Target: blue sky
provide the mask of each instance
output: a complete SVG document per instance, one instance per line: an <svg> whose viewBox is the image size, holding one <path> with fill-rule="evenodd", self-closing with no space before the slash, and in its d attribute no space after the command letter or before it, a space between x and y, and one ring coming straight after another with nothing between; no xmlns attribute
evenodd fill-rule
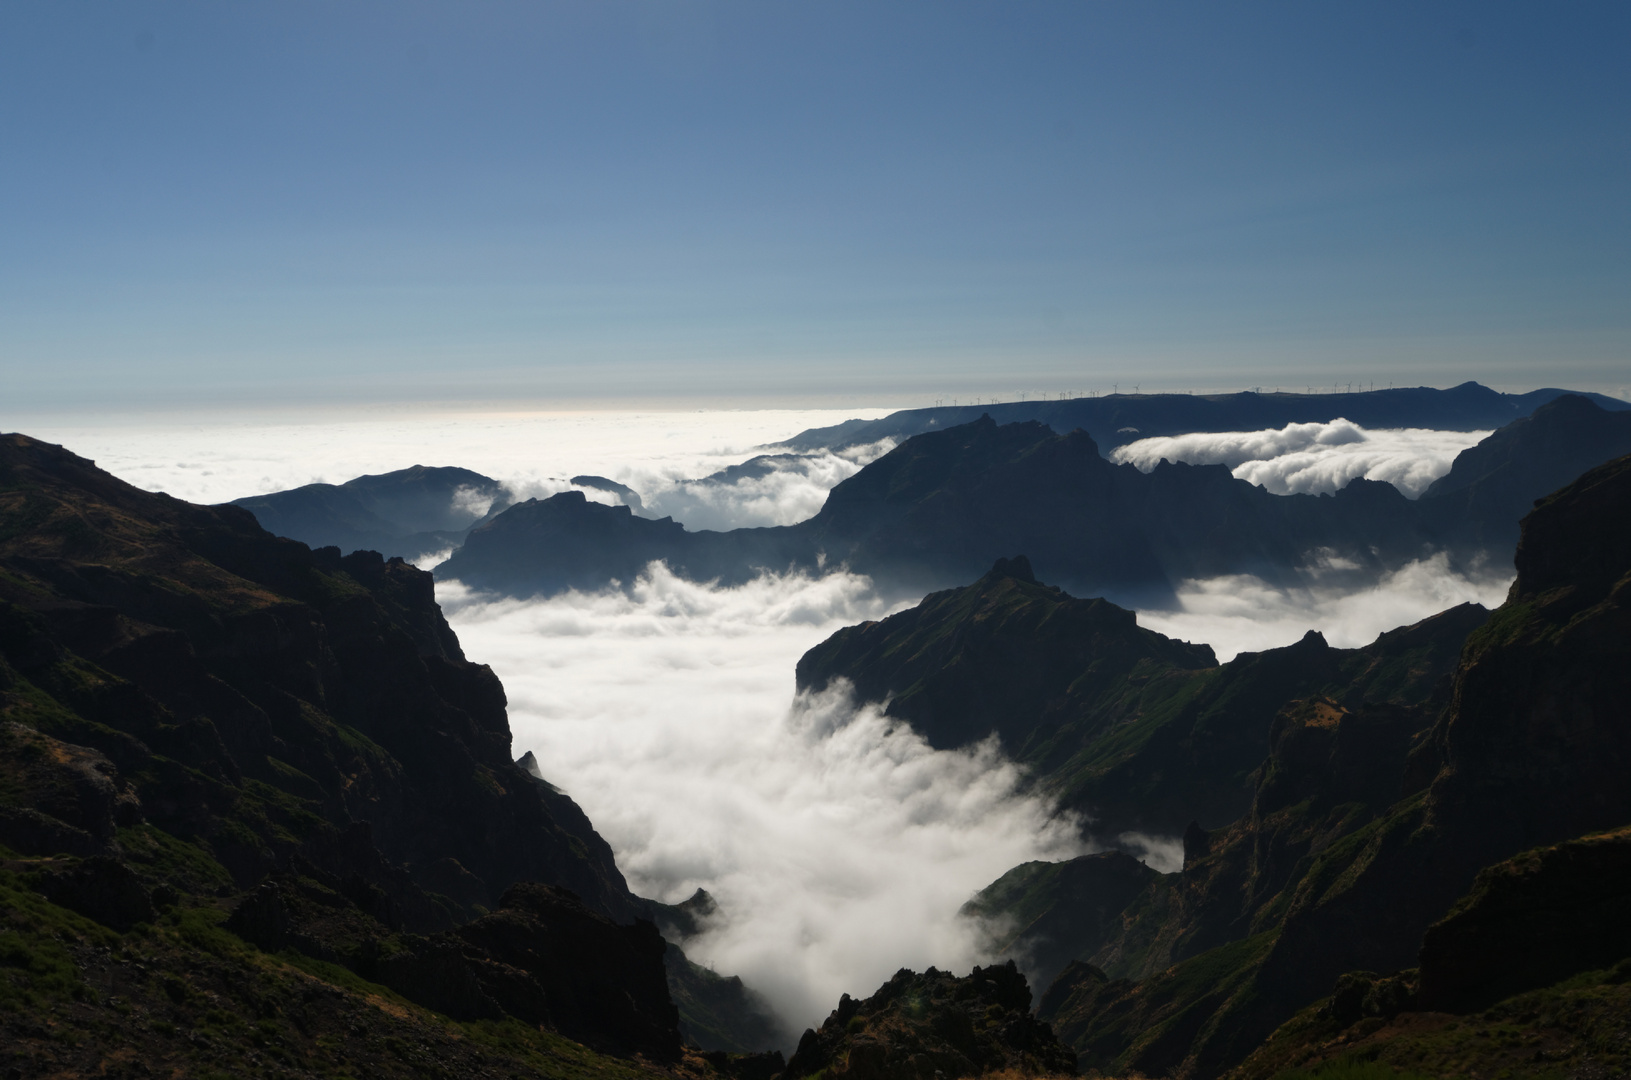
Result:
<svg viewBox="0 0 1631 1080"><path fill-rule="evenodd" d="M1631 9L1622 4L733 3L12 3L0 8L0 369L12 407L400 400L546 402L673 399L808 404L1044 389L1211 389L1358 381L1631 389Z"/></svg>

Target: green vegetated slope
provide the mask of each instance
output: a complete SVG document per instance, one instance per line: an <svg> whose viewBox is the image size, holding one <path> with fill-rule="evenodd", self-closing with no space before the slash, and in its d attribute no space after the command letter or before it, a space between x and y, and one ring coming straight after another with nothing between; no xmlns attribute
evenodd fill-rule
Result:
<svg viewBox="0 0 1631 1080"><path fill-rule="evenodd" d="M1625 1023L1616 965L1626 952L1622 934L1608 930L1631 890L1611 859L1583 873L1575 856L1541 859L1548 867L1574 866L1574 886L1495 894L1477 873L1536 845L1556 845L1631 821L1628 623L1622 600L1631 581L1631 459L1592 469L1525 518L1512 596L1495 614L1465 607L1387 634L1363 650L1331 650L1318 637L1214 667L1145 631L1101 601L1078 601L1034 581L1022 561L1006 560L974 586L933 595L914 611L843 631L804 657L799 684L818 689L841 677L943 746L996 734L1034 769L1038 784L1095 817L1103 832L1158 823L1183 832L1184 871L1142 875L1109 854L1017 868L970 903L1000 947L1038 973L1058 971L1039 1008L1092 1070L1211 1077L1238 1066L1282 1024L1337 989L1317 1030L1338 1041L1391 1015L1418 1026L1483 1007L1502 1019L1498 1035L1455 1036L1463 1064L1504 1061L1520 1027L1532 1050L1598 1066L1618 1051L1603 1025ZM1301 1049L1265 1069L1366 1070L1364 1059ZM1478 946L1449 949L1471 920L1477 912ZM1451 1066L1448 1052L1420 1058L1432 1076ZM1523 995L1552 995L1539 1013L1519 1001ZM1567 943L1551 927L1594 927ZM1466 985L1486 986L1483 1000L1466 998Z"/></svg>
<svg viewBox="0 0 1631 1080"><path fill-rule="evenodd" d="M429 574L365 551L350 556L272 537L238 507L199 507L130 487L57 446L13 435L0 437L0 1064L14 1075L590 1075L732 1070L685 1053L667 983L663 941L579 808L512 761L503 690L489 669L466 660L434 601Z"/></svg>
<svg viewBox="0 0 1631 1080"><path fill-rule="evenodd" d="M1629 1002L1623 987L1631 897L1624 831L1574 840L1631 821L1631 749L1628 591L1631 579L1631 458L1590 471L1526 518L1511 598L1469 637L1441 713L1319 696L1289 701L1275 716L1248 812L1226 828L1187 834L1184 871L1155 880L1128 905L1096 952L1076 957L1043 996L1041 1011L1094 1069L1214 1077L1253 1055L1243 1075L1267 1077L1288 1068L1345 1069L1370 1057L1431 1075L1591 1075L1623 1069Z"/></svg>
<svg viewBox="0 0 1631 1080"><path fill-rule="evenodd" d="M857 699L886 702L886 713L907 720L937 747L961 746L997 733L1008 752L1031 767L1039 787L1094 819L1094 832L1110 840L1128 829L1176 836L1193 820L1213 829L1237 819L1253 801L1253 774L1269 751L1269 718L1290 699L1323 693L1341 704L1421 709L1453 669L1466 636L1488 613L1470 603L1385 635L1363 649L1333 649L1315 632L1289 647L1242 655L1220 668L1209 647L1172 640L1138 625L1133 613L1101 599L1078 599L1036 581L1026 558L1004 559L974 585L932 594L917 607L882 620L843 629L804 655L796 671L800 689L821 690L840 677L852 683Z"/></svg>

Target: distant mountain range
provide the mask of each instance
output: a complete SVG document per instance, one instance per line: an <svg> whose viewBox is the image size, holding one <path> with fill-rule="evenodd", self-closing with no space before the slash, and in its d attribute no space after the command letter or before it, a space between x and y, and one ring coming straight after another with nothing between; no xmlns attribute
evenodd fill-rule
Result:
<svg viewBox="0 0 1631 1080"><path fill-rule="evenodd" d="M1200 432L1253 431L1344 418L1366 428L1421 428L1454 431L1478 431L1502 427L1567 394L1584 397L1608 411L1631 410L1631 403L1598 394L1547 388L1520 394L1503 394L1471 381L1448 389L1420 387L1351 392L1295 392L1295 388L1210 395L1156 394L1114 394L995 403L972 401L959 405L903 410L877 420L852 420L829 427L809 429L776 446L792 450L837 449L874 443L886 438L902 441L916 435L966 424L987 413L1000 424L1037 421L1063 433L1079 428L1090 432L1106 450L1142 438Z"/></svg>
<svg viewBox="0 0 1631 1080"><path fill-rule="evenodd" d="M508 506L511 498L498 481L466 468L416 466L387 473L361 476L340 485L316 483L289 490L237 499L234 504L248 509L267 530L317 547L336 546L347 552L366 549L411 560L457 548L472 527Z"/></svg>
<svg viewBox="0 0 1631 1080"><path fill-rule="evenodd" d="M1389 484L1357 479L1334 495L1276 495L1231 475L1227 467L1163 463L1149 473L1107 462L1094 439L1080 429L1061 435L1036 420L1002 425L987 415L960 426L915 436L833 488L820 512L807 521L784 527L691 532L675 521L638 518L626 507L589 503L579 491L516 504L478 527L435 573L479 588L522 596L631 581L654 559L692 580L744 581L764 569L817 571L840 564L869 575L886 591L909 596L975 578L997 558L1024 550L1039 575L1079 595L1102 595L1136 606L1164 607L1181 580L1250 573L1275 583L1294 581L1313 553L1364 578L1444 548L1471 562L1485 556L1499 566L1509 561L1519 519L1531 502L1597 463L1631 450L1631 411L1609 412L1581 396L1554 398L1458 457L1449 473L1419 500L1410 501Z"/></svg>
<svg viewBox="0 0 1631 1080"><path fill-rule="evenodd" d="M1352 394L1115 395L1096 398L903 411L878 421L855 421L802 433L781 445L797 453L765 454L688 484L706 487L755 478L797 463L800 454L937 432L988 417L1000 425L1042 424L1054 433L1086 430L1101 451L1150 434L1252 429L1345 416L1373 427L1411 425L1451 430L1475 430L1509 425L1567 393L1549 389L1507 396L1470 382L1450 390L1419 388ZM843 534L830 552L811 528L802 536L770 530L737 530L730 541L685 539L672 528L618 522L566 491L562 503L505 524L514 533L499 545L514 546L530 533L540 553L462 559L457 573L482 575L487 586L528 593L630 580L652 558L669 558L693 575L738 580L758 567L809 566L852 546ZM497 480L467 469L414 467L337 484L318 484L235 500L271 531L317 546L374 550L416 561L461 547L470 532L508 509L512 497ZM1494 460L1463 470L1453 479L1466 506L1438 518L1460 544L1505 550L1516 538L1516 521L1531 500L1616 453L1616 421L1595 418L1585 423L1613 431L1580 432L1558 424L1539 440L1522 434L1521 425L1496 445L1528 461L1521 469L1509 462L1492 483L1473 484L1496 469ZM647 513L638 492L614 480L586 475L571 478L574 487L611 493L636 516ZM965 579L1008 549L992 549L948 576L930 566L925 580L944 586ZM1027 548L1053 578L1087 589L1089 583L1033 546ZM1605 412L1625 412L1631 405L1602 395L1582 394ZM1493 523L1489 536L1466 525L1465 515ZM1270 553L1269 564L1284 564L1283 556ZM1448 495L1449 476L1438 487Z"/></svg>

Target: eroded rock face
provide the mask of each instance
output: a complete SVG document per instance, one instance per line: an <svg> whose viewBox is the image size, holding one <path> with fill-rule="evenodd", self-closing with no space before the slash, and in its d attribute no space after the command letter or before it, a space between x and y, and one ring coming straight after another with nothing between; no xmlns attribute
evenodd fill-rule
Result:
<svg viewBox="0 0 1631 1080"><path fill-rule="evenodd" d="M116 829L140 821L143 815L141 802L131 784L124 780L111 760L98 750L53 738L21 723L0 724L0 779L12 790L13 804L0 806L0 843L24 855L64 854L82 856L116 852Z"/></svg>
<svg viewBox="0 0 1631 1080"><path fill-rule="evenodd" d="M509 1017L565 1035L599 1051L625 1056L639 1054L660 1062L677 1060L681 1046L677 1012L669 996L664 941L649 921L620 924L597 912L569 890L536 883L517 884L505 893L497 910L454 930L426 936L399 932L366 906L378 903L359 884L283 872L270 876L236 904L225 926L267 952L289 949L346 967L416 1003L462 1021Z"/></svg>
<svg viewBox="0 0 1631 1080"><path fill-rule="evenodd" d="M622 926L594 911L568 890L525 882L508 889L495 912L458 929L455 936L468 946L467 955L526 974L525 980L478 963L475 971L484 991L509 1014L534 1023L541 1023L595 1048L616 1053L637 1053L661 1060L677 1059L680 1047L677 1011L670 999L664 964L666 944L652 923L642 920Z"/></svg>
<svg viewBox="0 0 1631 1080"><path fill-rule="evenodd" d="M41 891L52 901L122 932L127 931L137 924L152 921L154 909L148 892L131 869L123 863L109 857L98 855L85 860L71 869L46 875L41 884Z"/></svg>
<svg viewBox="0 0 1631 1080"><path fill-rule="evenodd" d="M1469 894L1443 919L1428 929L1421 946L1418 1008L1462 1013L1482 1008L1521 991L1548 986L1579 972L1611 967L1631 954L1631 828L1626 828L1528 852L1482 871Z"/></svg>
<svg viewBox="0 0 1631 1080"><path fill-rule="evenodd" d="M1030 1015L1031 994L1024 976L1011 961L1004 965L975 969L963 979L932 968L921 974L902 969L870 998L859 1002L846 995L819 1030L807 1030L782 1076L789 1080L820 1074L825 1077L883 1080L973 1077L1005 1070L1024 1075L1075 1073L1075 1053L1056 1040L1049 1026Z"/></svg>
<svg viewBox="0 0 1631 1080"><path fill-rule="evenodd" d="M503 688L488 667L468 662L436 604L430 574L366 550L347 555L270 536L240 507L198 507L125 484L69 451L18 434L0 440L0 715L9 724L2 764L14 790L0 801L0 841L28 854L111 852L115 830L144 821L207 852L246 890L268 873L304 864L339 881L356 874L387 895L404 924L421 932L447 928L492 908L517 881L540 880L569 887L597 911L627 921L639 910L604 844L575 805L513 764Z"/></svg>
<svg viewBox="0 0 1631 1080"><path fill-rule="evenodd" d="M1393 706L1352 708L1346 700L1303 699L1279 714L1253 808L1187 866L1167 905L1145 904L1146 937L1210 947L1174 966L1121 985L1080 978L1060 995L1084 1007L1052 1015L1079 1048L1095 1050L1106 1068L1209 1078L1227 1071L1298 1010L1340 989L1339 1011L1384 1017L1406 1005L1405 983L1388 975L1422 963L1423 1000L1456 1007L1613 960L1625 891L1616 844L1571 840L1631 821L1631 726L1625 722L1631 671L1625 660L1631 636L1631 458L1593 469L1546 500L1526 519L1517 562L1519 577L1507 602L1468 638L1442 710L1413 716Z"/></svg>
<svg viewBox="0 0 1631 1080"><path fill-rule="evenodd" d="M1341 709L1369 703L1413 708L1432 695L1453 671L1467 636L1489 613L1470 603L1383 635L1361 649L1333 649L1317 631L1289 646L1241 655L1219 667L1209 646L1174 640L1137 625L1134 613L1102 599L1080 599L1034 580L1027 558L1004 559L972 585L931 594L916 607L877 621L844 628L804 654L797 668L798 686L814 692L846 679L860 700L882 702L888 715L906 720L936 747L964 746L997 733L1008 753L1029 767L1040 788L1093 819L1095 834L1108 844L1124 831L1178 837L1192 821L1207 830L1224 828L1249 809L1255 796L1254 772L1271 750L1271 718L1287 701L1317 695L1330 696ZM1371 777L1385 789L1384 806L1398 797L1395 777ZM1404 734L1430 724L1431 715Z"/></svg>

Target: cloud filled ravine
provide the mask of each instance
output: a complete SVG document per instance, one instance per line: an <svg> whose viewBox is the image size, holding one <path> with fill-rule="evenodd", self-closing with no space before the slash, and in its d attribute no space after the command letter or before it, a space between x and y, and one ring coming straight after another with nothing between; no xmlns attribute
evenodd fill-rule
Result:
<svg viewBox="0 0 1631 1080"><path fill-rule="evenodd" d="M842 689L794 699L792 669L802 652L844 624L886 614L865 579L840 572L819 578L767 575L735 589L685 583L657 564L628 592L568 593L544 601L487 600L441 582L438 595L467 652L493 665L506 686L517 754L533 749L546 775L584 807L637 893L673 903L704 886L721 909L708 934L686 945L688 954L761 990L797 1030L819 1020L841 993L865 994L901 966L958 969L983 960L974 927L956 913L974 892L1020 861L1069 858L1086 850L1076 820L1056 815L1048 801L1017 792L1023 776L992 741L966 751L936 751L908 728L854 703Z"/></svg>

